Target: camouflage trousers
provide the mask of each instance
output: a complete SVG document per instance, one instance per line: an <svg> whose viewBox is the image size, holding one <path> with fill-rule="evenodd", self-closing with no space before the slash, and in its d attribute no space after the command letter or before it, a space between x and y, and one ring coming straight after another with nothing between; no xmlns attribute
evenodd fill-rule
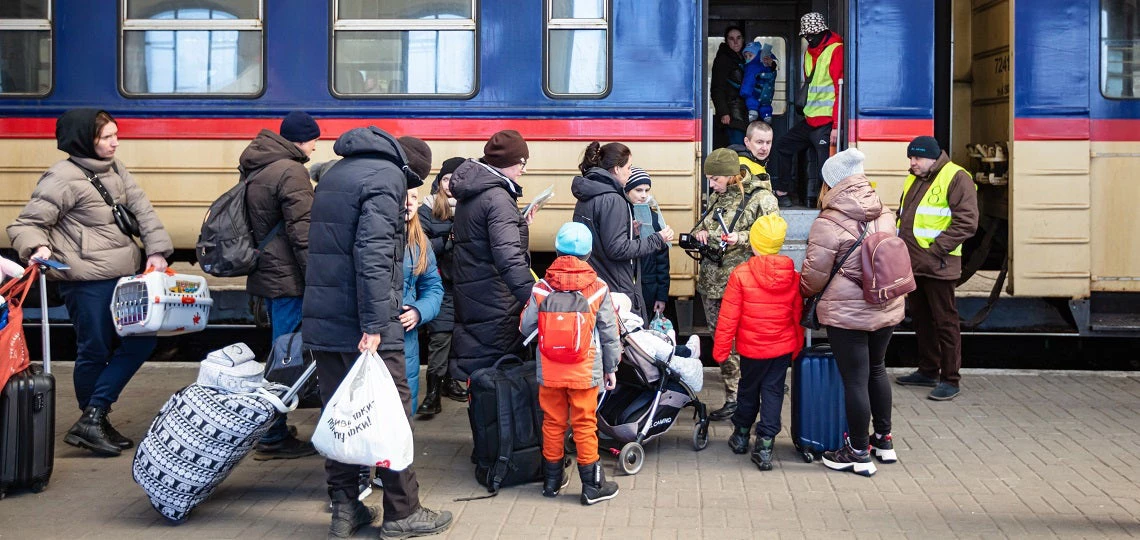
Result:
<svg viewBox="0 0 1140 540"><path fill-rule="evenodd" d="M720 366L720 371L725 389L726 401L736 401L736 397L740 379L740 358L734 346L731 353ZM719 315L721 300L717 299L702 298L704 310L710 331L715 339L716 326Z"/></svg>

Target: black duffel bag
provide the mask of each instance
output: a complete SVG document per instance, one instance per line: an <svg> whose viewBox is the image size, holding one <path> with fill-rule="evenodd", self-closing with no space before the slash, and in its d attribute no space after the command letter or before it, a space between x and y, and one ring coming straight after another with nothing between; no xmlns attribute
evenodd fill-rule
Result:
<svg viewBox="0 0 1140 540"><path fill-rule="evenodd" d="M506 355L490 367L477 370L471 374L469 391L470 401L468 410L474 444L472 460L475 464L476 480L494 495L503 487L541 481L543 477L542 430L543 415L538 402L538 388L536 366L533 361L525 362L515 355Z"/></svg>

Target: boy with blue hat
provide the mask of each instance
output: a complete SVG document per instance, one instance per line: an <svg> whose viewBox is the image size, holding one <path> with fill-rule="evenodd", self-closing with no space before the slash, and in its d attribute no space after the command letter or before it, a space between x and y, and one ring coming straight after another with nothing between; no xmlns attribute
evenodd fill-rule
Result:
<svg viewBox="0 0 1140 540"><path fill-rule="evenodd" d="M578 468L582 483L581 504L588 505L613 498L618 492L617 483L605 479L598 452L596 408L599 384L612 391L616 385L616 372L621 352L620 338L614 309L607 285L586 262L592 250L592 234L584 224L570 221L560 228L554 242L558 256L548 269L543 279L534 285L531 296L521 316L520 331L531 339L538 337L539 360L537 364L540 406L543 412L544 497L555 497L570 482L564 468L564 440L567 423L571 425L577 449Z"/></svg>

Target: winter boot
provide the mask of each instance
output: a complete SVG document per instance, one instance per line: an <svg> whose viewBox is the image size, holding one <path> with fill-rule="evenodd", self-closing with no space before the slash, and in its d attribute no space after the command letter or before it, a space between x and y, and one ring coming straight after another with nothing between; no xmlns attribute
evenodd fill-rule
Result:
<svg viewBox="0 0 1140 540"><path fill-rule="evenodd" d="M724 404L721 408L709 413L708 418L713 421L722 421L731 418L735 413L738 407L738 402L734 399L730 400L726 400Z"/></svg>
<svg viewBox="0 0 1140 540"><path fill-rule="evenodd" d="M451 513L447 511L436 512L422 506L409 516L398 520L384 521L381 527L380 539L417 537L436 534L445 531L451 525L453 517Z"/></svg>
<svg viewBox="0 0 1140 540"><path fill-rule="evenodd" d="M773 447L774 445L772 437L763 437L757 434L751 456L751 461L762 471L767 471L772 470Z"/></svg>
<svg viewBox="0 0 1140 540"><path fill-rule="evenodd" d="M379 513L376 507L367 507L355 497L342 490L337 490L329 494L332 500L332 516L329 531L329 538L349 538L362 527L372 523L378 517Z"/></svg>
<svg viewBox="0 0 1140 540"><path fill-rule="evenodd" d="M570 475L566 473L566 468L569 463L569 459L565 458L554 462L548 461L544 461L544 475L543 496L552 498L557 496L569 483L570 479Z"/></svg>
<svg viewBox="0 0 1140 540"><path fill-rule="evenodd" d="M440 394L443 384L443 378L437 375L428 373L427 378L427 391L418 412L421 417L431 417L441 412Z"/></svg>
<svg viewBox="0 0 1140 540"><path fill-rule="evenodd" d="M748 442L750 434L750 428L746 427L735 426L734 431L727 442L734 454L743 454L748 453Z"/></svg>
<svg viewBox="0 0 1140 540"><path fill-rule="evenodd" d="M123 450L131 448L134 446L134 441L124 436L115 429L111 424L109 420L109 415L112 411L109 406L103 418L103 427L109 441Z"/></svg>
<svg viewBox="0 0 1140 540"><path fill-rule="evenodd" d="M442 396L460 402L466 402L468 397L468 391L464 384L460 381L449 377L445 377L442 388L441 393Z"/></svg>
<svg viewBox="0 0 1140 540"><path fill-rule="evenodd" d="M98 407L88 407L80 418L68 431L64 439L65 443L78 447L87 449L100 456L113 457L121 455L121 448L110 440L104 428L106 409Z"/></svg>
<svg viewBox="0 0 1140 540"><path fill-rule="evenodd" d="M587 465L578 464L578 469L582 483L581 504L590 505L614 498L617 494L619 489L616 482L606 480L603 468L599 460Z"/></svg>

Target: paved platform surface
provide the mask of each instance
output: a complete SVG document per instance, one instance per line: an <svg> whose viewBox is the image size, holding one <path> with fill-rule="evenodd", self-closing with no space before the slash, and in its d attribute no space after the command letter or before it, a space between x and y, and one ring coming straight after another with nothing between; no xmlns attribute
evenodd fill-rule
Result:
<svg viewBox="0 0 1140 540"><path fill-rule="evenodd" d="M789 402L785 400L784 431L776 440L776 470L763 473L727 448L728 423L714 423L711 445L703 452L693 452L689 417L683 416L668 434L648 445L646 466L637 476L616 476L622 490L616 499L591 507L579 506L577 476L559 499L542 498L538 485L509 488L493 499L455 503L452 499L485 493L473 479L467 418L462 405L445 399L443 415L416 423L416 461L424 504L454 512L454 528L437 538L677 539L838 538L1140 537L1140 374L1074 374L965 371L962 396L950 403L927 401L924 390L894 386L894 435L901 462L882 466L872 479L830 471L818 463L806 464L796 454L787 433ZM59 381L56 468L48 489L40 494L17 492L0 502L0 538L193 538L324 538L329 518L321 458L242 463L220 489L181 526L170 526L155 512L129 474L132 454L110 459L96 458L62 443L62 434L76 418L69 364L57 363ZM195 366L148 364L141 370L115 407L114 422L128 437L140 438L158 409L173 391L195 380ZM723 397L715 370L708 370L702 399L717 407ZM311 432L317 412L309 409L290 416L305 437ZM380 494L373 494L368 503L379 505ZM607 471L613 471L614 461L606 458ZM375 537L376 528L359 537Z"/></svg>

